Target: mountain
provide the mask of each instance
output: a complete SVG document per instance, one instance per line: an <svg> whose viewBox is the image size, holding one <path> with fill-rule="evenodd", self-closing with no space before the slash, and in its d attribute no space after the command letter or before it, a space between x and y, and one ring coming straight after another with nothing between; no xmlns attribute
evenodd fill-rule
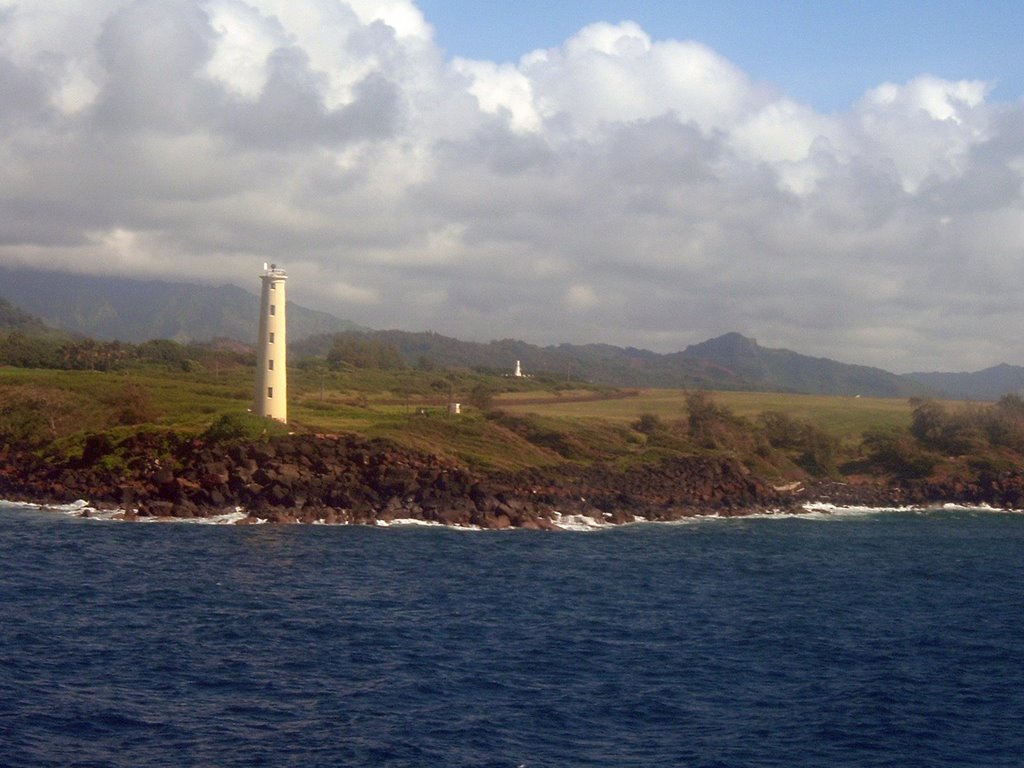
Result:
<svg viewBox="0 0 1024 768"><path fill-rule="evenodd" d="M88 276L37 270L0 268L0 296L52 326L98 339L137 342L158 338L180 341L202 341L224 336L251 344L255 340L259 303L257 296L233 285L212 286L174 282L137 280L128 278ZM312 335L362 329L355 323L288 302L289 340L298 340Z"/></svg>
<svg viewBox="0 0 1024 768"><path fill-rule="evenodd" d="M1003 363L980 371L971 373L964 372L952 373L934 372L906 373L905 378L918 382L950 398L973 400L996 400L1007 394L1019 394L1024 392L1024 367L1011 365Z"/></svg>
<svg viewBox="0 0 1024 768"><path fill-rule="evenodd" d="M719 368L719 375L736 376L756 383L759 390L798 392L812 394L857 395L891 397L906 397L928 394L926 385L874 367L841 363L829 359L807 356L785 349L762 348L755 340L736 333L730 333L687 348L679 355Z"/></svg>
<svg viewBox="0 0 1024 768"><path fill-rule="evenodd" d="M1004 364L975 373L916 373L898 376L884 370L802 355L789 350L760 347L756 340L732 332L670 354L604 344L537 346L509 338L487 343L467 342L429 332L371 331L349 321L288 302L289 345L299 357L326 353L336 333L353 333L395 346L408 364L432 363L440 367L466 367L511 372L518 359L526 373L546 373L549 377L581 379L600 385L634 387L677 387L893 397L940 394L956 398L988 400L1024 390L1024 368ZM176 282L90 276L0 267L0 332L15 330L31 335L67 333L135 343L162 337L182 342L227 339L253 344L259 299L256 295L233 285L213 286Z"/></svg>
<svg viewBox="0 0 1024 768"><path fill-rule="evenodd" d="M434 365L440 368L471 368L511 374L517 360L521 362L523 372L529 375L543 374L560 379L572 378L610 386L701 386L701 379L688 377L686 370L660 370L664 356L649 351L602 344L575 345L569 344L541 347L513 339L503 339L485 343L464 341L431 332L410 332L394 330L365 332L357 336L394 346L409 365ZM310 338L294 346L295 357L326 355L334 340L333 334Z"/></svg>
<svg viewBox="0 0 1024 768"><path fill-rule="evenodd" d="M19 333L29 337L59 339L68 338L69 334L48 326L38 318L15 306L0 296L0 334Z"/></svg>
<svg viewBox="0 0 1024 768"><path fill-rule="evenodd" d="M543 374L556 378L573 378L610 386L706 388L722 389L897 397L928 394L926 386L878 369L805 356L791 351L761 348L755 340L732 333L690 347L679 353L661 354L646 350L599 344L538 347L512 338L488 343L466 342L433 333L412 333L392 330L360 334L395 347L409 365L432 364L442 367L465 367L511 372L518 359L527 374ZM294 348L296 356L325 355L332 343L332 336L312 337Z"/></svg>

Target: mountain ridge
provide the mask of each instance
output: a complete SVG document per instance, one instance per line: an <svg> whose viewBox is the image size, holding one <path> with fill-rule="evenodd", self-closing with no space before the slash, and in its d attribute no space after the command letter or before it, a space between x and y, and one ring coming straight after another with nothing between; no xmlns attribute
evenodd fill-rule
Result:
<svg viewBox="0 0 1024 768"><path fill-rule="evenodd" d="M52 327L106 341L117 340L134 343L160 338L184 342L226 337L252 344L255 340L259 301L256 295L232 284L215 286L183 282L69 274L41 270L0 268L0 297ZM289 330L295 339L327 332L366 330L352 321L340 319L328 313L309 309L288 301Z"/></svg>
<svg viewBox="0 0 1024 768"><path fill-rule="evenodd" d="M511 338L485 342L468 342L431 332L368 329L344 319L288 302L289 340L298 356L325 354L336 334L356 334L395 346L407 363L484 369L510 373L517 359L525 370L612 386L742 389L834 395L895 397L932 396L991 401L1004 395L1024 391L1024 367L1004 363L973 373L924 372L899 375L877 368L760 346L756 340L733 331L666 355L643 349L598 343L539 346ZM0 267L0 330L73 335L135 343L162 337L183 342L226 338L253 344L259 297L232 284L216 286L158 280L77 275L35 269Z"/></svg>
<svg viewBox="0 0 1024 768"><path fill-rule="evenodd" d="M950 398L972 400L995 400L1007 394L1019 394L1024 391L1024 367L1008 364L1004 362L975 372L918 372L906 374L905 377L923 384Z"/></svg>
<svg viewBox="0 0 1024 768"><path fill-rule="evenodd" d="M695 388L770 391L853 396L906 397L931 393L926 386L879 369L804 356L792 351L761 348L756 341L732 332L690 347L678 353L662 354L642 349L601 344L562 344L543 347L512 339L470 343L436 333L386 330L357 334L394 347L409 365L472 368L511 374L517 360L525 373L544 374L550 378L582 379L595 384L613 386ZM336 335L314 336L295 346L297 356L327 355Z"/></svg>

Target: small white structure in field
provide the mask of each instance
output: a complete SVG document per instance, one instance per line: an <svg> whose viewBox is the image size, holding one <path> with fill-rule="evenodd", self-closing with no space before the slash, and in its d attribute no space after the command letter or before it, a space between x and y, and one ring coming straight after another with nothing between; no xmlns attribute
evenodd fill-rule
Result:
<svg viewBox="0 0 1024 768"><path fill-rule="evenodd" d="M514 372L514 377L524 377L521 369L520 361L516 360Z"/></svg>
<svg viewBox="0 0 1024 768"><path fill-rule="evenodd" d="M448 410L449 414L454 415L461 415L461 403L457 402L451 402L448 406Z"/></svg>
<svg viewBox="0 0 1024 768"><path fill-rule="evenodd" d="M275 265L264 264L264 272L260 277L262 284L257 347L257 364L254 409L256 414L287 423L286 318L286 272Z"/></svg>

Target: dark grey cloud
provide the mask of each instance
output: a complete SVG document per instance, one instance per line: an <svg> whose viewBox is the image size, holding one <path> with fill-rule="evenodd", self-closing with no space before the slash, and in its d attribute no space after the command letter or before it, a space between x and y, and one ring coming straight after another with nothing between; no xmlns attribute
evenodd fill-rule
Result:
<svg viewBox="0 0 1024 768"><path fill-rule="evenodd" d="M0 93L3 97L0 101L0 125L9 128L20 126L32 126L51 119L51 110L48 100L49 87L42 72L22 69L10 61L0 57Z"/></svg>
<svg viewBox="0 0 1024 768"><path fill-rule="evenodd" d="M196 75L212 52L212 35L206 15L198 5L184 0L136 0L113 13L104 25L95 44L104 75L104 82L93 112L95 121L107 129L121 131L151 130L161 132L188 131L202 115L203 84Z"/></svg>

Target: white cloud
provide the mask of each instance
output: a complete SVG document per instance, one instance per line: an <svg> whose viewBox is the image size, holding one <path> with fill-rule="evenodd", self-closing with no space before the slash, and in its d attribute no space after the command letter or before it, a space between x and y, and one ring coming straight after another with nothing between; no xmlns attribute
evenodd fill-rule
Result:
<svg viewBox="0 0 1024 768"><path fill-rule="evenodd" d="M288 44L283 28L273 20L263 16L252 6L240 0L211 0L205 7L210 19L210 24L217 37L213 53L206 65L207 74L237 94L250 100L257 100L266 85L268 74L268 59L274 50Z"/></svg>
<svg viewBox="0 0 1024 768"><path fill-rule="evenodd" d="M246 285L254 264L272 260L289 267L291 298L372 326L426 329L479 339L519 336L538 343L601 341L670 350L734 329L770 345L892 368L968 368L1024 358L1016 329L1023 325L1024 104L990 103L990 83L926 76L876 86L846 112L822 115L757 79L698 41L655 40L634 22L590 24L557 47L526 53L516 64L442 59L429 23L411 0L23 0L0 13L0 263L178 278L185 274Z"/></svg>
<svg viewBox="0 0 1024 768"><path fill-rule="evenodd" d="M886 83L868 92L855 109L851 119L852 129L858 136L860 153L888 159L898 169L904 189L914 193L928 177L950 178L965 172L971 149L987 139L990 113L984 102L991 84L975 81L944 81L934 77L922 76L902 85Z"/></svg>
<svg viewBox="0 0 1024 768"><path fill-rule="evenodd" d="M590 25L579 32L560 49L535 52L524 57L520 66L531 82L536 96L538 112L548 118L563 117L580 135L591 135L607 123L648 119L671 113L683 122L693 121L707 132L729 125L742 111L762 102L764 97L744 73L708 47L693 41L654 42L636 23L624 22L617 25L602 23Z"/></svg>
<svg viewBox="0 0 1024 768"><path fill-rule="evenodd" d="M533 90L529 79L519 70L511 64L498 65L492 62L486 62L457 59L452 63L455 71L469 78L471 83L468 90L476 98L482 112L492 115L507 114L511 130L518 132L536 132L542 128L542 122L534 105Z"/></svg>
<svg viewBox="0 0 1024 768"><path fill-rule="evenodd" d="M393 29L399 38L408 39L428 40L432 38L433 30L425 20L421 12L409 0L348 0L348 4L364 24L371 24L376 21L382 22Z"/></svg>

